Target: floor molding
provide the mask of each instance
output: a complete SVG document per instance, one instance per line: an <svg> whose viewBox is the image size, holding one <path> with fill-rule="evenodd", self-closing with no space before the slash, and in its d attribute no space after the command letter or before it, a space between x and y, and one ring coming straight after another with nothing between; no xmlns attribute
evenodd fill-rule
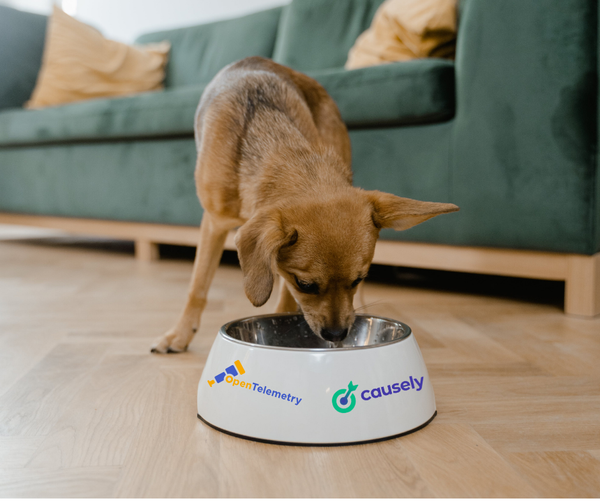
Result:
<svg viewBox="0 0 600 503"><path fill-rule="evenodd" d="M380 240L377 245L373 262L379 264L452 271L565 281L565 312L572 315L593 316L600 314L600 253L591 256L549 252L477 247L456 246L422 243ZM57 229L76 234L94 235L135 241L136 258L146 261L159 259L158 244L172 244L196 246L199 233L198 227L132 222L4 213L0 213L0 223ZM235 232L230 232L224 248L235 251L234 236Z"/></svg>

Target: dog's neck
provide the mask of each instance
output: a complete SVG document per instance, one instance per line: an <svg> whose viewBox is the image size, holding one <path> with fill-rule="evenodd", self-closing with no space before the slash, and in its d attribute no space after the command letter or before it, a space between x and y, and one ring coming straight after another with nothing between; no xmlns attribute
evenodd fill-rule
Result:
<svg viewBox="0 0 600 503"><path fill-rule="evenodd" d="M288 202L298 199L333 196L338 191L345 191L352 186L352 175L350 170L333 150L318 143L308 142L302 135L297 134L283 142L277 143L270 143L268 151L264 152L259 160L260 166L254 166L255 172L259 176L248 177L246 185L252 192L257 207L275 204L283 199Z"/></svg>
<svg viewBox="0 0 600 503"><path fill-rule="evenodd" d="M285 145L278 149L270 158L261 178L261 189L260 204L273 203L280 200L290 203L295 200L301 201L305 199L328 198L341 191L345 192L352 184L352 179L344 174L341 159L330 149L319 145L310 144L306 145Z"/></svg>

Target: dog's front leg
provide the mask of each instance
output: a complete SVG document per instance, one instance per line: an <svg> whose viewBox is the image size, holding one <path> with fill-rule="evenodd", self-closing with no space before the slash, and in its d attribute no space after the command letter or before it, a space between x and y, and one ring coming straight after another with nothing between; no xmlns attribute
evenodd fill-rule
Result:
<svg viewBox="0 0 600 503"><path fill-rule="evenodd" d="M205 212L202 219L200 234L187 301L184 309L176 326L155 342L150 351L158 353L175 353L185 351L199 328L201 316L206 305L209 288L219 264L227 235L231 227L222 223Z"/></svg>
<svg viewBox="0 0 600 503"><path fill-rule="evenodd" d="M278 300L276 310L277 313L294 312L298 312L298 307L296 301L289 291L289 288L283 277L280 277L280 286Z"/></svg>

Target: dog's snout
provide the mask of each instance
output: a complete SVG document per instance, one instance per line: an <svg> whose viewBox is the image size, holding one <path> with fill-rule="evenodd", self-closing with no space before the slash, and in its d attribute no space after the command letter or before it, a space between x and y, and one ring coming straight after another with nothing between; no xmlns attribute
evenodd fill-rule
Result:
<svg viewBox="0 0 600 503"><path fill-rule="evenodd" d="M321 337L326 340L332 342L338 342L342 340L347 336L348 330L347 328L338 328L334 329L330 328L322 328L321 331Z"/></svg>

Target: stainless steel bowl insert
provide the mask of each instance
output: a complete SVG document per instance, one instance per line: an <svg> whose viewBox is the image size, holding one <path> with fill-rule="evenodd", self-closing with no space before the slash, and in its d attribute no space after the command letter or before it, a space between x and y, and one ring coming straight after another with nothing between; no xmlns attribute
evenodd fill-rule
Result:
<svg viewBox="0 0 600 503"><path fill-rule="evenodd" d="M345 339L340 343L331 343L322 339L314 334L301 314L275 314L247 318L230 322L222 327L221 334L226 337L242 343L288 349L305 350L331 350L366 349L371 347L394 343L407 338L411 333L411 328L400 322L395 320L365 315L357 315L354 323Z"/></svg>

